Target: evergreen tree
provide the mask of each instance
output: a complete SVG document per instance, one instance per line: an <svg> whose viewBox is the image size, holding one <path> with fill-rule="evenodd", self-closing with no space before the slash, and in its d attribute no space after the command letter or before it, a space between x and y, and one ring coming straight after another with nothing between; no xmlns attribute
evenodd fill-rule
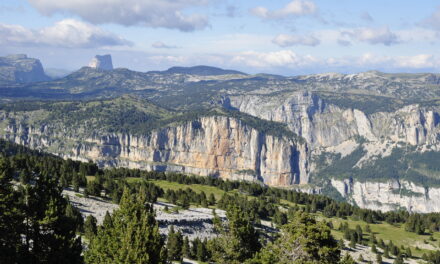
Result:
<svg viewBox="0 0 440 264"><path fill-rule="evenodd" d="M24 218L23 213L18 202L18 193L14 191L11 183L13 172L13 170L8 160L0 157L0 253L0 263L15 263L20 254L18 253L22 250L21 233L24 227L22 223Z"/></svg>
<svg viewBox="0 0 440 264"><path fill-rule="evenodd" d="M90 240L97 234L97 219L92 215L88 215L86 218L84 225L84 229L85 237Z"/></svg>
<svg viewBox="0 0 440 264"><path fill-rule="evenodd" d="M410 247L407 247L405 253L406 257L408 257L408 258L412 257L412 253Z"/></svg>
<svg viewBox="0 0 440 264"><path fill-rule="evenodd" d="M356 263L352 257L348 254L345 254L344 256L339 263L340 264L356 264Z"/></svg>
<svg viewBox="0 0 440 264"><path fill-rule="evenodd" d="M390 258L389 251L388 247L385 247L384 252L384 257L389 258Z"/></svg>
<svg viewBox="0 0 440 264"><path fill-rule="evenodd" d="M81 253L82 249L80 237L75 236L78 229L78 219L74 217L75 213L73 208L69 206L68 202L61 194L62 189L58 185L55 180L51 179L47 176L40 175L34 186L27 188L26 216L24 221L26 225L24 240L29 249L28 262L35 263L82 263Z"/></svg>
<svg viewBox="0 0 440 264"><path fill-rule="evenodd" d="M377 253L378 252L376 247L377 246L373 244L371 248L371 250L373 253Z"/></svg>
<svg viewBox="0 0 440 264"><path fill-rule="evenodd" d="M19 178L20 178L20 182L23 184L28 184L31 179L31 174L27 169L23 169L20 173Z"/></svg>
<svg viewBox="0 0 440 264"><path fill-rule="evenodd" d="M206 238L203 242L199 242L197 246L196 253L197 260L202 261L206 261L208 258L208 254L206 246L207 243Z"/></svg>
<svg viewBox="0 0 440 264"><path fill-rule="evenodd" d="M160 235L158 225L155 219L152 207L146 203L146 198L141 191L139 195L131 195L129 189L126 188L121 199L120 208L114 212L111 218L111 224L107 223L99 228L97 234L90 244L88 250L84 253L85 257L86 263L137 263L156 264L165 263L166 258L163 239Z"/></svg>
<svg viewBox="0 0 440 264"><path fill-rule="evenodd" d="M209 196L208 200L208 204L211 205L211 206L216 204L216 200L214 195L212 192Z"/></svg>
<svg viewBox="0 0 440 264"><path fill-rule="evenodd" d="M72 185L73 189L75 192L79 192L80 182L78 174L74 173L72 179Z"/></svg>
<svg viewBox="0 0 440 264"><path fill-rule="evenodd" d="M404 264L404 263L403 259L401 255L400 255L396 257L393 263L394 264Z"/></svg>
<svg viewBox="0 0 440 264"><path fill-rule="evenodd" d="M214 260L219 263L243 263L246 259L250 258L260 249L259 236L258 232L254 228L252 222L247 214L242 210L235 206L232 206L227 212L227 217L229 221L228 229L223 231L221 236L212 240L210 247Z"/></svg>
<svg viewBox="0 0 440 264"><path fill-rule="evenodd" d="M191 250L189 240L187 236L186 235L183 241L182 252L183 257L189 258L193 257L191 255Z"/></svg>
<svg viewBox="0 0 440 264"><path fill-rule="evenodd" d="M300 264L306 263L311 264L329 264L340 263L340 255L341 251L336 240L332 237L331 232L328 226L321 222L317 222L311 215L301 212L297 212L291 222L284 226L280 238L274 242L270 243L257 254L252 263L268 264L272 263L287 264L287 263Z"/></svg>
<svg viewBox="0 0 440 264"><path fill-rule="evenodd" d="M382 264L383 260L382 262L382 256L379 252L376 256L376 260L378 264Z"/></svg>
<svg viewBox="0 0 440 264"><path fill-rule="evenodd" d="M183 237L180 231L176 232L175 233L174 226L171 226L168 235L167 246L166 244L168 255L168 260L172 261L175 260L180 261L183 259L182 258Z"/></svg>
<svg viewBox="0 0 440 264"><path fill-rule="evenodd" d="M76 231L78 232L82 232L83 230L84 221L80 211L71 204L67 198L67 202L68 201L66 208L66 216L74 221L75 224L77 228Z"/></svg>

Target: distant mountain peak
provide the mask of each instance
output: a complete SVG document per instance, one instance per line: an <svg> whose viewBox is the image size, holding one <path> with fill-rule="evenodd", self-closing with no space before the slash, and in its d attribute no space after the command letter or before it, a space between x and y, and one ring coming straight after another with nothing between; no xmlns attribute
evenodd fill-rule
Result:
<svg viewBox="0 0 440 264"><path fill-rule="evenodd" d="M0 84L26 83L46 81L49 81L50 79L44 72L43 66L39 60L34 58L30 58L24 54L13 54L5 57L0 57Z"/></svg>
<svg viewBox="0 0 440 264"><path fill-rule="evenodd" d="M90 62L88 66L95 69L106 70L113 70L113 67L111 55L107 54L105 55L96 55Z"/></svg>

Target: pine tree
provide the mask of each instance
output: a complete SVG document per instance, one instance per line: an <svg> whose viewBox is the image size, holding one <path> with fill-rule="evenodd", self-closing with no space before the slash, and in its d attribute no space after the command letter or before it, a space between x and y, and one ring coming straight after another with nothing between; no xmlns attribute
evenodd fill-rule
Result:
<svg viewBox="0 0 440 264"><path fill-rule="evenodd" d="M79 192L80 182L78 174L74 173L72 179L72 185L75 192Z"/></svg>
<svg viewBox="0 0 440 264"><path fill-rule="evenodd" d="M412 257L412 253L410 247L407 247L405 253L406 257L408 257L408 258Z"/></svg>
<svg viewBox="0 0 440 264"><path fill-rule="evenodd" d="M390 258L389 251L388 247L385 247L384 252L384 257L389 258Z"/></svg>
<svg viewBox="0 0 440 264"><path fill-rule="evenodd" d="M92 215L88 215L86 218L84 225L84 233L86 238L90 240L97 234L97 219Z"/></svg>
<svg viewBox="0 0 440 264"><path fill-rule="evenodd" d="M183 257L189 258L193 257L191 255L191 250L189 240L187 236L186 235L183 241L182 251Z"/></svg>
<svg viewBox="0 0 440 264"><path fill-rule="evenodd" d="M393 263L394 264L404 264L404 263L403 259L401 255L400 255L396 257Z"/></svg>
<svg viewBox="0 0 440 264"><path fill-rule="evenodd" d="M19 204L18 203L18 193L14 191L11 183L13 172L13 170L8 160L0 157L0 253L0 263L15 263L20 254L18 253L22 250L21 235L22 229L24 228L23 223L24 216Z"/></svg>
<svg viewBox="0 0 440 264"><path fill-rule="evenodd" d="M349 245L350 248L355 249L356 247L356 240L354 236L351 236L350 242Z"/></svg>
<svg viewBox="0 0 440 264"><path fill-rule="evenodd" d="M212 192L209 196L208 200L208 204L211 205L211 206L216 204L216 200L214 195Z"/></svg>
<svg viewBox="0 0 440 264"><path fill-rule="evenodd" d="M197 260L202 261L206 261L207 259L207 257L206 240L202 241L204 242L199 242L196 249L196 254Z"/></svg>
<svg viewBox="0 0 440 264"><path fill-rule="evenodd" d="M115 210L111 219L111 223L108 222L99 228L97 234L90 244L88 250L84 253L86 263L137 263L156 264L165 263L166 257L163 240L159 232L159 228L154 216L152 206L146 203L145 192L141 192L137 195L131 195L129 189L125 188L120 204L120 208Z"/></svg>
<svg viewBox="0 0 440 264"><path fill-rule="evenodd" d="M259 242L259 234L254 228L249 216L242 210L235 206L228 209L227 216L229 223L228 230L223 230L222 235L212 241L211 248L212 256L215 261L221 263L241 263L245 260L253 256L253 254L259 250L261 246Z"/></svg>
<svg viewBox="0 0 440 264"><path fill-rule="evenodd" d="M295 263L332 264L340 262L340 255L341 251L337 241L332 237L331 232L328 226L321 222L317 222L311 215L301 212L297 212L290 223L284 226L281 233L281 237L274 242L270 243L257 254L252 263L259 263L263 264L270 263L276 263L280 264Z"/></svg>
<svg viewBox="0 0 440 264"><path fill-rule="evenodd" d="M74 217L75 213L73 208L68 209L69 205L67 200L61 194L62 189L58 185L55 179L40 175L35 185L27 188L26 218L25 216L26 229L24 238L26 245L31 245L30 241L32 241L32 250L29 250L28 262L59 263L82 263L81 253L82 249L81 242L81 238L76 236L76 231L79 229L78 224L78 219Z"/></svg>
<svg viewBox="0 0 440 264"><path fill-rule="evenodd" d="M171 261L175 260L180 261L182 260L182 255L183 239L182 235L180 231L176 232L175 233L174 226L171 226L168 235L167 246L166 244L168 255L168 260Z"/></svg>
<svg viewBox="0 0 440 264"><path fill-rule="evenodd" d="M371 248L371 250L373 253L377 253L378 252L376 247L377 246L373 244Z"/></svg>
<svg viewBox="0 0 440 264"><path fill-rule="evenodd" d="M27 169L23 169L20 173L19 179L20 177L20 182L23 184L28 184L31 179L31 174Z"/></svg>
<svg viewBox="0 0 440 264"><path fill-rule="evenodd" d="M382 262L382 256L379 252L376 256L376 260L378 264L382 264L383 260Z"/></svg>

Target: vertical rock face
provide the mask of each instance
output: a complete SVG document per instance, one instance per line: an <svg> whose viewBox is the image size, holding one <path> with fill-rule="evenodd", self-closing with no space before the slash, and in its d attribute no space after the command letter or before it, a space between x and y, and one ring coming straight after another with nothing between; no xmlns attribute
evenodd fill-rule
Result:
<svg viewBox="0 0 440 264"><path fill-rule="evenodd" d="M4 57L0 57L0 83L21 83L38 82L51 80L44 72L41 62L37 59L29 58L23 54L17 54L15 55L11 55Z"/></svg>
<svg viewBox="0 0 440 264"><path fill-rule="evenodd" d="M107 54L105 55L96 55L90 62L88 66L92 68L103 70L113 70L113 67L111 55Z"/></svg>
<svg viewBox="0 0 440 264"><path fill-rule="evenodd" d="M425 188L409 182L407 181L397 181L395 180L387 182L363 182L348 180L332 180L331 183L343 197L363 208L386 211L396 210L404 208L412 212L426 213L429 212L436 212L440 211L440 203L438 202L440 198L440 188Z"/></svg>
<svg viewBox="0 0 440 264"><path fill-rule="evenodd" d="M23 124L8 125L2 136L10 140L36 148L44 149L72 158L86 160L90 159L104 166L120 166L168 171L176 171L223 178L227 179L261 181L272 186L288 186L294 184L304 184L308 182L308 149L304 144L300 144L288 138L283 138L267 135L245 125L237 119L221 116L205 117L173 127L169 127L153 131L148 135L112 134L98 134L82 139L80 135L67 135L58 129L47 127L30 127Z"/></svg>
<svg viewBox="0 0 440 264"><path fill-rule="evenodd" d="M238 96L229 98L225 101L232 107L249 114L268 120L286 123L292 131L306 139L312 148L319 147L330 147L338 145L348 140L354 136L361 136L370 141L379 141L383 138L388 138L393 142L404 142L412 145L429 144L436 144L440 143L437 136L440 132L439 124L440 116L438 112L414 105L410 105L393 112L380 112L370 115L356 109L344 109L335 105L327 104L315 94L307 92L298 92L285 97L247 96Z"/></svg>

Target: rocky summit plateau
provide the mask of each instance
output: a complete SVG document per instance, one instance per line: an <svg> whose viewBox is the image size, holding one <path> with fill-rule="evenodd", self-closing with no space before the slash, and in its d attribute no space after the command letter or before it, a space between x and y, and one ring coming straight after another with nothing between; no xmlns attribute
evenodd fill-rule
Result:
<svg viewBox="0 0 440 264"><path fill-rule="evenodd" d="M113 67L111 55L107 54L105 55L96 55L90 62L88 66L94 69L107 70L113 70Z"/></svg>
<svg viewBox="0 0 440 264"><path fill-rule="evenodd" d="M263 74L254 75L206 66L188 67L174 67L166 71L139 72L121 68L113 69L110 55L94 57L90 65L57 80L48 81L38 60L30 59L23 55L0 58L0 76L5 80L0 87L0 136L5 139L67 158L85 161L91 160L102 166L126 167L162 171L173 171L226 179L252 181L271 186L322 194L366 208L388 211L402 209L414 212L440 212L440 111L440 74L395 74L372 71L355 74L340 74L332 73L286 77ZM35 77L25 77L18 72L26 72Z"/></svg>

